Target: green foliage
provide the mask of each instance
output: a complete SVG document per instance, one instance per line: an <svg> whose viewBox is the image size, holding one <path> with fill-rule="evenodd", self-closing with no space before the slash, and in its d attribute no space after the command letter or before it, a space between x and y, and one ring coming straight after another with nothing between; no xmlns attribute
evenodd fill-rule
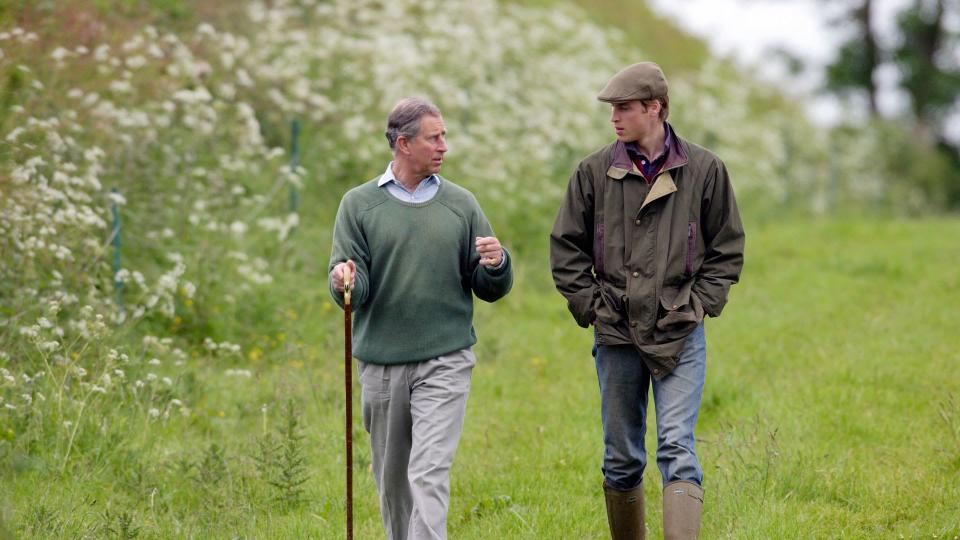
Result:
<svg viewBox="0 0 960 540"><path fill-rule="evenodd" d="M94 5L103 13L119 11L126 17L135 17L139 14L158 14L175 20L185 18L189 13L189 9L185 0L132 0L93 0Z"/></svg>
<svg viewBox="0 0 960 540"><path fill-rule="evenodd" d="M118 540L132 540L138 537L141 529L134 524L135 516L125 511L117 513L113 513L108 510L103 513L103 530L107 535L108 538L115 538Z"/></svg>
<svg viewBox="0 0 960 540"><path fill-rule="evenodd" d="M221 488L220 484L228 477L228 469L225 454L225 450L216 443L211 443L204 454L202 458L195 466L196 472L194 478L199 484L212 490L218 490Z"/></svg>
<svg viewBox="0 0 960 540"><path fill-rule="evenodd" d="M305 490L303 486L309 478L308 465L304 447L304 436L301 429L299 415L291 398L286 405L284 416L285 424L278 426L276 435L267 433L257 439L257 454L254 458L261 478L277 491L276 499L285 508L297 508L305 502Z"/></svg>
<svg viewBox="0 0 960 540"><path fill-rule="evenodd" d="M902 86L911 96L913 109L918 118L936 124L955 102L960 91L960 62L950 58L950 53L960 50L960 35L949 32L945 18L949 16L947 5L953 4L937 0L926 5L919 3L902 11L898 17L898 27L903 38L898 47L894 49L893 56L902 73Z"/></svg>
<svg viewBox="0 0 960 540"><path fill-rule="evenodd" d="M874 89L872 78L876 67L875 59L871 58L866 48L862 47L862 36L840 47L835 62L827 67L827 85L830 89L841 93L850 91L864 93L862 92L872 93Z"/></svg>
<svg viewBox="0 0 960 540"><path fill-rule="evenodd" d="M57 511L49 508L46 505L42 504L30 510L26 522L26 531L36 535L53 537L62 535L64 532L64 524Z"/></svg>
<svg viewBox="0 0 960 540"><path fill-rule="evenodd" d="M840 93L866 94L869 98L871 116L877 117L875 73L883 65L894 65L900 73L899 85L908 94L913 118L900 124L888 123L883 127L884 136L878 140L886 148L895 148L896 157L886 157L885 170L890 177L892 191L912 191L927 201L926 205L954 210L960 207L960 164L956 158L960 149L946 138L946 123L951 109L960 94L960 65L955 58L960 46L960 35L950 29L947 20L959 14L954 3L937 0L930 2L916 2L901 9L897 16L898 43L884 47L877 37L875 18L871 16L873 1L862 0L848 10L842 21L855 28L853 35L840 47L837 57L827 69L827 89ZM902 159L902 155L910 155L911 159Z"/></svg>

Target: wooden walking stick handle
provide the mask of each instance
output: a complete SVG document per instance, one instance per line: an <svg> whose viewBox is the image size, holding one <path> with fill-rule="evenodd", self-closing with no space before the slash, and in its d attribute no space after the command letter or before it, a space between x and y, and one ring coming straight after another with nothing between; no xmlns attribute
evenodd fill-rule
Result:
<svg viewBox="0 0 960 540"><path fill-rule="evenodd" d="M344 303L349 306L351 299L351 295L353 283L353 276L349 266L345 264L343 267L342 271L344 290Z"/></svg>

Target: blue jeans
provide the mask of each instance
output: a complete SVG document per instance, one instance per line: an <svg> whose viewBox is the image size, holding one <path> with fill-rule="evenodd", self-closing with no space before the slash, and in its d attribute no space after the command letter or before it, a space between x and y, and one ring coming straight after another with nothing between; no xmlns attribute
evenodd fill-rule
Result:
<svg viewBox="0 0 960 540"><path fill-rule="evenodd" d="M605 450L602 468L606 484L614 489L629 490L638 486L642 481L647 459L644 441L649 388L652 380L657 428L657 462L665 486L671 482L684 481L702 485L702 470L694 450L694 428L699 410L705 378L706 348L704 327L702 323L688 336L674 371L659 380L653 379L639 352L631 345L595 345L594 353L601 395L601 418L603 426Z"/></svg>

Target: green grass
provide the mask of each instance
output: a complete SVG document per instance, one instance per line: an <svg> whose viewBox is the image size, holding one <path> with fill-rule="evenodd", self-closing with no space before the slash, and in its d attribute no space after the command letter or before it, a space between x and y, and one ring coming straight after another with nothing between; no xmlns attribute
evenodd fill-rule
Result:
<svg viewBox="0 0 960 540"><path fill-rule="evenodd" d="M327 299L325 271L334 210L347 185L382 170L383 152L319 175L334 154L316 150L328 133L306 125L302 145L310 187L302 192L301 225L287 241L254 228L240 238L190 225L179 195L188 179L194 197L211 207L208 217L224 224L286 212L286 190L275 190L277 161L249 157L241 171L203 183L195 168L222 169L215 160L241 143L229 99L218 105L224 137L200 136L176 123L162 133L170 152L148 145L131 159L128 148L104 134L78 135L82 147L105 146L104 186L125 185L123 265L143 270L151 282L172 266L165 253L182 251L196 295L178 281L173 314L153 313L86 339L74 324L94 324L93 315L81 315L80 305L113 296L108 251L77 251L79 261L0 265L10 278L0 285L0 365L14 380L0 377L0 538L343 538L343 392L341 312ZM741 191L741 205L749 215L747 267L723 318L708 322L708 380L698 431L698 449L707 475L703 538L953 538L960 535L960 376L956 371L960 341L953 327L960 290L955 262L960 221L948 218L913 221L802 220L798 208L759 205ZM545 239L557 201L549 188L564 183L569 168L558 160L516 193L542 192L535 207L496 195L497 185L475 184L475 191L504 241L518 258L515 290L502 303L477 308L477 365L463 438L454 471L450 528L451 538L607 538L599 476L602 442L589 332L576 327L550 282ZM110 43L116 48L146 23L183 33L207 20L240 33L256 31L237 17L244 2L72 0L34 3L17 1L0 8L0 23L36 30L42 45L33 57L6 43L0 126L8 133L28 114L42 118L60 109L70 87L107 94L108 77L95 77L83 61L60 72L43 60L55 45ZM366 437L355 405L356 538L382 538ZM667 39L657 24L626 39L670 68L695 70L706 58L702 43ZM132 109L192 81L145 70ZM57 350L43 353L23 332L43 316L68 329ZM596 21L634 30L631 19L619 16L628 0L577 0ZM286 147L287 121L253 98L268 143ZM269 261L270 284L251 286L231 252ZM660 535L660 481L653 465L646 485L651 538ZM79 304L65 303L59 316L38 300L60 290L80 295ZM64 229L57 234L76 249L89 231ZM9 168L0 171L0 200L15 192ZM205 338L238 344L239 352L207 350ZM49 91L40 93L16 63L26 62ZM168 345L146 345L144 335L171 339ZM149 235L169 226L177 230L169 240ZM40 132L29 133L36 148L48 147ZM12 146L0 145L0 157L17 159ZM43 328L37 345L54 338L52 328ZM128 286L127 306L144 301ZM336 150L349 155L357 143L344 142ZM630 14L648 24L639 8ZM130 358L113 358L113 347Z"/></svg>
<svg viewBox="0 0 960 540"><path fill-rule="evenodd" d="M697 433L707 492L703 538L953 538L960 533L960 490L954 480L960 472L960 376L956 369L960 345L952 317L960 295L953 240L960 234L960 220L941 219L920 221L801 221L749 224L746 270L722 318L708 321L708 380ZM343 529L342 368L339 311L327 305L321 286L297 303L296 296L280 297L275 309L302 308L281 337L261 338L264 358L192 359L170 372L192 411L156 421L113 396L79 430L72 456L61 471L62 447L31 446L16 438L2 445L3 523L20 538L118 536L134 530L140 538L201 537L225 538L340 537ZM539 255L518 263L515 289L502 303L477 308L478 360L463 438L453 472L449 525L452 538L606 538L599 466L602 451L596 379L589 351L590 333L576 327L551 285L543 243ZM256 439L288 427L284 409L290 399L298 410L308 475L302 504L285 504L256 467ZM382 535L369 465L368 440L355 420L355 518L358 539ZM660 477L652 465L647 475L648 525L654 538L660 534ZM227 368L252 370L252 379L224 376ZM33 426L15 437L38 433Z"/></svg>

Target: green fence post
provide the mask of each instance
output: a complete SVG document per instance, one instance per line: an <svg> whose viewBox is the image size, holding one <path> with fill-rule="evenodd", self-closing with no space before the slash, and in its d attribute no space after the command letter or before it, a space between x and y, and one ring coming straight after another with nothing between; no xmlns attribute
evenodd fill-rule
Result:
<svg viewBox="0 0 960 540"><path fill-rule="evenodd" d="M299 165L300 151L299 142L300 125L298 119L293 119L291 126L291 150L290 167L292 174L297 174L297 169ZM299 205L299 193L296 185L292 183L289 188L288 209L290 213L297 213Z"/></svg>
<svg viewBox="0 0 960 540"><path fill-rule="evenodd" d="M784 150L784 160L781 167L782 180L784 183L784 195L783 202L784 206L789 206L794 200L793 171L795 147L793 137L793 133L789 126L784 126L782 130Z"/></svg>
<svg viewBox="0 0 960 540"><path fill-rule="evenodd" d="M841 173L840 166L836 149L837 137L831 132L829 136L829 142L827 153L827 161L828 165L826 198L827 200L827 212L831 214L835 212L839 204Z"/></svg>
<svg viewBox="0 0 960 540"><path fill-rule="evenodd" d="M112 220L112 224L111 243L113 247L113 254L112 265L114 276L114 283L116 294L116 300L121 313L124 311L123 298L123 282L116 277L121 269L121 224L118 206L116 200L112 200L111 208ZM117 194L118 190L115 187L111 189L111 193Z"/></svg>

